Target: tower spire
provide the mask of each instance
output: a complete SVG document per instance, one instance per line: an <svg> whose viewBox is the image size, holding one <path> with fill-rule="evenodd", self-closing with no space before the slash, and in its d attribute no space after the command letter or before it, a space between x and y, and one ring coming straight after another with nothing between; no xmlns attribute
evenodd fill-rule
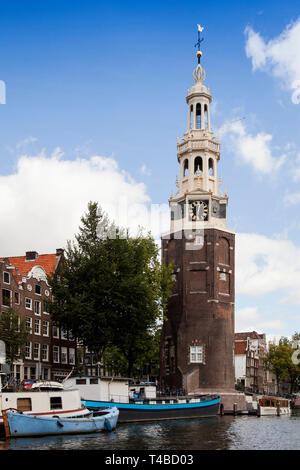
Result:
<svg viewBox="0 0 300 470"><path fill-rule="evenodd" d="M200 27L202 26L198 24L197 26L198 28L198 40L196 44L195 43L195 47L197 47L197 50L196 55L198 59L198 64L200 64L200 60L202 55L202 53L200 49L201 42L205 39L200 37L201 33L204 29L204 27Z"/></svg>

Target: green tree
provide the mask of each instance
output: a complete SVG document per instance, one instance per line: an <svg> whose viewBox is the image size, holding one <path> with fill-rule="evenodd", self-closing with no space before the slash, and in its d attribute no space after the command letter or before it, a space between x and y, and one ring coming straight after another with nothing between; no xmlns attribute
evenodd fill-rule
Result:
<svg viewBox="0 0 300 470"><path fill-rule="evenodd" d="M270 344L268 353L265 359L265 367L269 370L275 374L278 387L280 386L280 384L284 379L289 382L290 386L290 393L293 393L297 384L299 380L300 374L300 370L299 365L295 364L292 359L294 349L292 344L294 340L290 341L288 338L282 337L280 340L278 345Z"/></svg>
<svg viewBox="0 0 300 470"><path fill-rule="evenodd" d="M0 315L0 340L4 341L6 348L6 362L11 366L15 361L21 357L24 357L25 349L25 345L28 340L29 336L29 331L26 326L26 319L21 319L19 315L14 312L12 308L10 308L5 312Z"/></svg>
<svg viewBox="0 0 300 470"><path fill-rule="evenodd" d="M130 237L128 232L113 225L95 202L89 202L87 212L81 219L81 225L74 241L67 244L65 263L50 281L54 298L52 309L53 318L63 327L71 330L74 336L78 337L101 361L104 351L108 348L118 350L127 363L127 376L132 374L134 364L149 346L149 331L155 327L170 294L172 283L171 274L172 266L166 267L159 262L158 247L149 233L146 237L141 232L135 237Z"/></svg>

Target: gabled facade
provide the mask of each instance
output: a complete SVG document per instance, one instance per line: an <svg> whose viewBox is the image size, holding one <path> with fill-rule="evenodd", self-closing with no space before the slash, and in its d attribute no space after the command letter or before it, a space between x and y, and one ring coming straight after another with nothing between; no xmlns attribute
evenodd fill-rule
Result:
<svg viewBox="0 0 300 470"><path fill-rule="evenodd" d="M26 319L26 325L31 330L26 347L24 359L19 359L13 366L11 372L17 381L31 378L48 380L52 379L57 380L64 378L70 371L75 364L76 344L75 340L69 337L68 333L55 326L52 321L49 311L49 305L52 300L51 290L48 284L47 277L52 275L63 260L63 250L58 248L54 254L39 254L34 251L26 252L25 256L19 256L0 258L0 296L1 314L11 307L22 319Z"/></svg>
<svg viewBox="0 0 300 470"><path fill-rule="evenodd" d="M267 371L265 371L263 361L266 354L266 338L265 334L259 334L255 331L249 332L235 333L235 381L237 385L246 390L256 393L268 393L272 388L272 379Z"/></svg>

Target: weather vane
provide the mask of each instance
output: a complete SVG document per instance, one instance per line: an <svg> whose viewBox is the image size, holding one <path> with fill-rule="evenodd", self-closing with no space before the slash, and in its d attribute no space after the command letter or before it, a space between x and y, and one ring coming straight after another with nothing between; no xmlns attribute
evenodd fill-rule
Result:
<svg viewBox="0 0 300 470"><path fill-rule="evenodd" d="M198 40L196 44L195 43L195 47L197 47L197 50L196 55L198 59L198 64L200 64L200 60L202 55L202 51L201 53L200 48L201 43L204 39L203 37L201 40L200 35L200 34L204 29L204 27L200 27L202 26L198 24L197 26L198 28Z"/></svg>

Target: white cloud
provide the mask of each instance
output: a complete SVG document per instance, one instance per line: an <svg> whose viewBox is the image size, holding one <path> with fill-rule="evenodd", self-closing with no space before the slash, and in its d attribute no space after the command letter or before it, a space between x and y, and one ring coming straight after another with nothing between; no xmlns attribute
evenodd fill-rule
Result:
<svg viewBox="0 0 300 470"><path fill-rule="evenodd" d="M279 80L280 84L291 93L291 99L294 104L300 104L300 50L299 46L300 40L300 17L296 22L289 24L281 34L267 42L262 38L260 34L256 32L250 27L245 28L245 33L247 38L246 43L246 56L252 59L252 67L254 71L257 70L267 71Z"/></svg>
<svg viewBox="0 0 300 470"><path fill-rule="evenodd" d="M0 177L0 213L1 227L0 236L1 256L9 256L23 254L27 250L36 250L40 252L52 252L57 248L65 245L67 239L73 239L80 223L80 218L87 209L87 205L90 200L99 202L101 206L117 223L134 231L141 225L150 229L148 204L150 200L144 184L135 182L129 174L119 168L115 159L98 156L93 156L88 159L78 158L74 160L63 159L63 152L57 147L49 158L44 150L36 156L23 155L19 158L16 173Z"/></svg>
<svg viewBox="0 0 300 470"><path fill-rule="evenodd" d="M262 132L253 135L247 132L244 124L240 121L225 124L221 131L222 137L230 140L226 142L233 150L236 155L236 158L245 163L250 165L258 174L266 174L276 172L281 166L286 158L286 154L282 154L278 157L274 156L271 144L273 135Z"/></svg>
<svg viewBox="0 0 300 470"><path fill-rule="evenodd" d="M245 307L240 309L235 312L235 322L236 324L235 331L238 332L257 331L255 332L261 333L273 331L280 331L284 326L283 322L279 319L269 319L267 312L259 312L257 307Z"/></svg>
<svg viewBox="0 0 300 470"><path fill-rule="evenodd" d="M252 296L262 296L269 293L281 294L281 302L296 304L300 304L300 292L299 288L300 270L300 248L296 246L289 240L269 238L263 235L255 234L244 234L236 235L236 277L237 293Z"/></svg>

